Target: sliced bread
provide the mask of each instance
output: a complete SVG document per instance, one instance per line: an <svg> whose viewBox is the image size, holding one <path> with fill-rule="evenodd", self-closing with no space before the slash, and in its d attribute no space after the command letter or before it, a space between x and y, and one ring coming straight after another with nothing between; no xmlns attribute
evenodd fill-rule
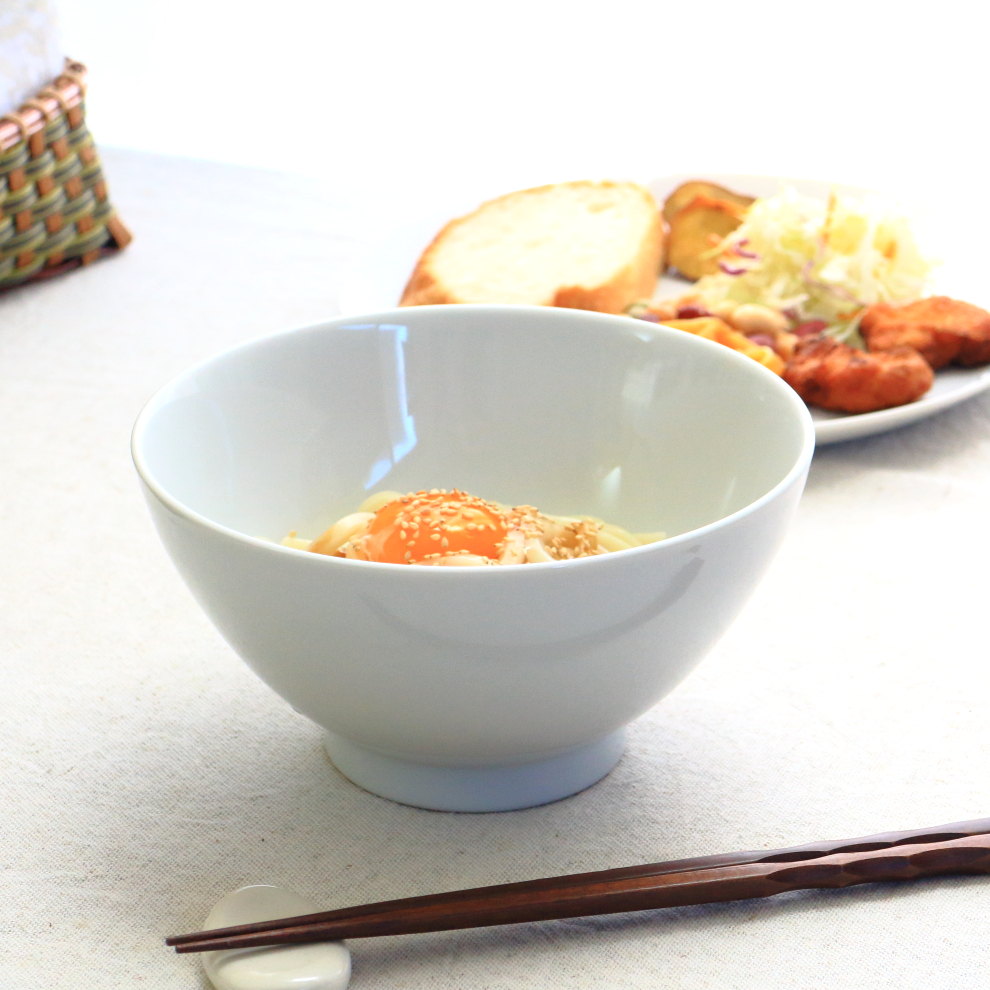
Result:
<svg viewBox="0 0 990 990"><path fill-rule="evenodd" d="M486 202L471 213L446 224L422 254L402 295L401 305L448 303L514 303L566 307L620 313L632 302L653 296L662 265L664 237L659 207L648 189L632 182L605 181L573 181L517 191Z"/></svg>

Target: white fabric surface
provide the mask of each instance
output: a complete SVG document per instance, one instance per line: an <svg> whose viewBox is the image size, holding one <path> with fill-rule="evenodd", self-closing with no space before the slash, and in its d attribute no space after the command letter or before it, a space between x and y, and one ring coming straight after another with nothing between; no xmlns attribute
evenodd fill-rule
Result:
<svg viewBox="0 0 990 990"><path fill-rule="evenodd" d="M140 498L128 451L129 426L148 395L185 366L252 336L331 316L358 214L317 181L135 153L105 152L110 193L136 240L123 254L80 272L0 297L0 579L4 689L0 698L0 870L0 988L70 987L181 990L205 985L198 959L167 952L162 936L197 927L218 897L249 881L281 884L327 907L493 882L943 823L989 815L986 704L990 682L984 642L990 470L990 395L894 433L819 450L790 538L742 617L687 682L633 726L628 753L607 779L572 799L527 811L486 815L440 814L399 806L360 791L337 773L322 753L320 734L257 680L210 627L165 557ZM355 942L353 988L767 988L964 988L985 986L988 958L985 878L953 878L646 914Z"/></svg>
<svg viewBox="0 0 990 990"><path fill-rule="evenodd" d="M62 73L65 59L54 0L4 0L0 7L0 114L5 114L18 109L28 98L35 96L39 89L49 84Z"/></svg>

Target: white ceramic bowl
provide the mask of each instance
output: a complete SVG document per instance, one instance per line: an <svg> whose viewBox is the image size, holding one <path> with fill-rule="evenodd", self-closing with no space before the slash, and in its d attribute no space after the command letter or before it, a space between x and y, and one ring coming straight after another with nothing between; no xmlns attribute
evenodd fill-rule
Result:
<svg viewBox="0 0 990 990"><path fill-rule="evenodd" d="M370 791L413 805L445 810L503 810L548 802L587 787L610 770L622 753L624 727L669 692L705 654L736 616L777 549L800 497L814 445L811 417L792 389L750 359L686 333L627 318L563 309L481 305L420 307L340 319L242 345L183 374L152 398L135 423L131 450L160 536L188 586L228 642L273 690L327 731L327 751L342 773ZM505 504L529 503L551 513L596 515L634 531L665 530L668 539L642 548L572 561L485 568L442 568L365 562L326 557L278 545L291 529L313 537L377 489L409 490L456 487Z"/></svg>

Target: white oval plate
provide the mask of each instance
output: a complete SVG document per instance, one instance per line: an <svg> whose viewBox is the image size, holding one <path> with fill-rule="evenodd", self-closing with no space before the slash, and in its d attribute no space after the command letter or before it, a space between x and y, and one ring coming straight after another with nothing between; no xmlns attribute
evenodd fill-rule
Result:
<svg viewBox="0 0 990 990"><path fill-rule="evenodd" d="M419 256L438 230L451 218L464 214L479 204L473 203L450 204L448 208L409 219L403 226L390 231L355 261L341 288L340 302L342 313L371 312L396 305ZM844 414L812 409L817 444L824 445L872 436L925 419L990 389L990 368L970 369L949 368L938 371L932 388L924 397L908 405L862 414ZM669 175L645 181L660 203L679 183L695 178L701 178L756 196L772 195L788 185L807 195L824 198L833 190L853 195L871 192L864 188L818 180L760 175L706 173L690 175ZM681 294L688 290L688 282L664 277L658 285L658 297Z"/></svg>

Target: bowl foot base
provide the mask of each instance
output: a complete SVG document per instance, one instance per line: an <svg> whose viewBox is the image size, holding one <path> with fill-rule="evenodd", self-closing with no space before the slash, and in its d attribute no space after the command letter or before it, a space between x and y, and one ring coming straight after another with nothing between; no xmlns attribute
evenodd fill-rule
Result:
<svg viewBox="0 0 990 990"><path fill-rule="evenodd" d="M339 736L327 734L324 748L339 771L357 785L375 794L400 803L431 810L467 812L509 811L540 805L567 797L587 788L602 778L616 765L624 750L625 732L621 730L593 743L557 754L547 759L528 763L484 768L434 766L394 758L365 748Z"/></svg>

